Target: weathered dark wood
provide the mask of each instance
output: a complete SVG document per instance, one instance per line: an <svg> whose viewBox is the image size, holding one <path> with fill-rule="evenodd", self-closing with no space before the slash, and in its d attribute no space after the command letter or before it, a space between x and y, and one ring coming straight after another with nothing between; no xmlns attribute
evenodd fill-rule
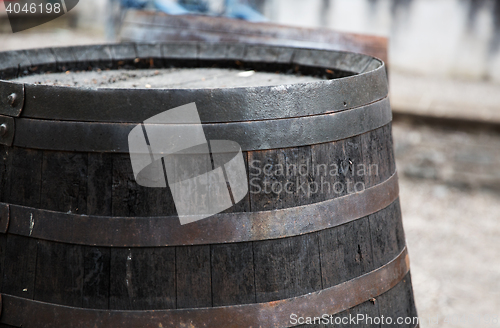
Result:
<svg viewBox="0 0 500 328"><path fill-rule="evenodd" d="M8 147L0 146L0 202L2 202L4 197L4 192L6 176L7 165L8 151ZM0 286L1 288L5 270L5 256L7 253L7 234L0 234Z"/></svg>
<svg viewBox="0 0 500 328"><path fill-rule="evenodd" d="M366 217L356 221L345 224L337 228L324 230L319 233L319 240L321 259L321 267L323 288L325 288L339 284L369 272L376 268L373 262L370 228L368 217Z"/></svg>
<svg viewBox="0 0 500 328"><path fill-rule="evenodd" d="M380 314L386 317L391 317L395 320L399 317L409 321L397 326L404 328L414 328L417 323L417 313L414 300L411 282L411 275L409 272L403 280L398 283L394 288L376 298L376 300L379 304ZM392 325L385 324L380 326L383 328L390 327L394 327L394 324Z"/></svg>
<svg viewBox="0 0 500 328"><path fill-rule="evenodd" d="M3 191L3 201L9 203L14 203L22 205L36 207L40 206L41 173L42 155L41 151L16 148L8 148L3 154L2 158L5 162L6 167L4 172ZM35 239L12 235L7 235L6 246L6 252L4 262L5 269L3 273L2 292L13 295L32 299L34 296L34 290L38 240Z"/></svg>
<svg viewBox="0 0 500 328"><path fill-rule="evenodd" d="M6 251L4 263L5 267L2 285L2 293L3 293L26 298L33 299L34 294L35 274L36 266L37 248L38 244L37 240L31 238L12 235L7 235Z"/></svg>
<svg viewBox="0 0 500 328"><path fill-rule="evenodd" d="M7 244L7 235L5 234L0 234L0 288L1 288L5 270L5 256L7 253L7 248L6 250Z"/></svg>
<svg viewBox="0 0 500 328"><path fill-rule="evenodd" d="M237 243L225 245L211 245L211 266L213 306L220 306L238 304L256 303L254 276L254 263L252 242L248 243Z"/></svg>
<svg viewBox="0 0 500 328"><path fill-rule="evenodd" d="M87 154L63 152L44 151L43 157L42 174L41 208L58 211L82 214L87 213Z"/></svg>
<svg viewBox="0 0 500 328"><path fill-rule="evenodd" d="M169 188L149 188L140 186L135 182L130 161L130 156L128 155L117 155L113 156L113 174L112 197L112 212L114 216L139 216L172 215L176 214L175 207L171 193Z"/></svg>
<svg viewBox="0 0 500 328"><path fill-rule="evenodd" d="M286 162L284 151L276 150L265 150L261 151L248 152L249 172L249 186L250 208L254 211L262 211L272 209L278 209L288 207L284 203L287 194L283 192L279 194L272 192L273 185L284 187L288 180L285 174L279 174L269 173L278 170L278 165L284 166Z"/></svg>
<svg viewBox="0 0 500 328"><path fill-rule="evenodd" d="M0 323L0 328L18 328L13 326Z"/></svg>
<svg viewBox="0 0 500 328"><path fill-rule="evenodd" d="M176 308L187 308L208 307L212 306L212 297L210 251L210 246L205 246L176 247L176 252L175 256L176 262L176 292L177 299Z"/></svg>
<svg viewBox="0 0 500 328"><path fill-rule="evenodd" d="M82 307L89 308L104 309L108 309L109 305L111 249L102 247L83 247L84 265L84 275L82 295ZM90 215L112 215L112 156L105 154L100 154L88 153L88 160L87 199L87 213Z"/></svg>
<svg viewBox="0 0 500 328"><path fill-rule="evenodd" d="M86 308L103 309L108 309L109 303L110 277L110 255L111 251L109 248L99 247L90 247L86 246L82 248L83 256L83 274L84 272L82 291L82 307Z"/></svg>
<svg viewBox="0 0 500 328"><path fill-rule="evenodd" d="M366 165L363 160L363 154L362 152L363 144L360 136L356 136L352 138L346 139L344 145L344 160L343 173L346 177L346 189L345 187L346 194L357 192L373 185L366 185L365 180L365 176L368 174L365 169Z"/></svg>
<svg viewBox="0 0 500 328"><path fill-rule="evenodd" d="M87 214L92 215L112 215L112 177L113 179L112 170L113 158L110 154L94 153L89 153L88 158L87 202Z"/></svg>
<svg viewBox="0 0 500 328"><path fill-rule="evenodd" d="M250 212L250 193L247 193L243 199L235 204L235 205L223 211L223 213L242 212ZM243 157L247 171L247 177L248 175L248 167L249 169L248 160L248 152L243 152ZM248 185L248 190L250 190L250 185Z"/></svg>
<svg viewBox="0 0 500 328"><path fill-rule="evenodd" d="M171 247L169 248L114 248L111 252L111 273L109 309L132 310L161 309L176 308L175 286L176 288L175 268L175 249Z"/></svg>
<svg viewBox="0 0 500 328"><path fill-rule="evenodd" d="M35 289L34 298L41 301L71 306L82 307L82 289L84 278L82 246L76 245L67 245L58 243L43 241L39 241L38 245L36 270Z"/></svg>
<svg viewBox="0 0 500 328"><path fill-rule="evenodd" d="M34 299L46 302L78 307L82 307L82 296L84 281L84 259L83 246L65 244L40 240L38 243ZM87 154L65 152L43 151L41 177L40 208L58 211L76 213L87 213ZM37 222L36 217L32 218L35 226Z"/></svg>
<svg viewBox="0 0 500 328"><path fill-rule="evenodd" d="M379 267L392 259L401 252L405 245L405 239L401 217L401 208L400 208L399 199L384 210L380 211L369 216L369 220L371 233L371 238L373 253L373 260L375 267Z"/></svg>
<svg viewBox="0 0 500 328"><path fill-rule="evenodd" d="M267 302L275 300L297 296L321 289L321 279L318 234L314 233L301 236L253 243L254 251L256 298L256 302Z"/></svg>
<svg viewBox="0 0 500 328"><path fill-rule="evenodd" d="M365 177L366 185L373 185L385 180L395 172L395 165L392 142L391 129L391 124L388 125L361 135L362 150L364 162L367 171Z"/></svg>
<svg viewBox="0 0 500 328"><path fill-rule="evenodd" d="M341 140L334 143L324 143L313 145L311 147L311 162L315 169L315 173L312 180L318 185L319 192L315 196L315 201L318 202L339 197L343 192L337 192L336 186L342 185L342 176L339 171L339 161L341 161L343 157L343 150L341 146L344 140Z"/></svg>
<svg viewBox="0 0 500 328"><path fill-rule="evenodd" d="M315 187L310 183L314 181L314 173L312 168L311 151L312 151L310 146L301 147L249 152L249 179L250 186L249 190L251 207L253 211L287 208L299 205L304 205L319 201L318 192Z"/></svg>
<svg viewBox="0 0 500 328"><path fill-rule="evenodd" d="M285 193L284 197L287 201L285 205L288 207L310 204L314 199L315 189L310 183L313 179L313 174L311 166L311 146L304 146L306 147L291 148L285 149L284 153L285 157L285 162L288 167L292 169L292 165L296 165L297 169L296 173L287 172L287 177L290 176L294 184L293 193Z"/></svg>
<svg viewBox="0 0 500 328"><path fill-rule="evenodd" d="M4 192L4 202L11 203L27 206L36 207L40 205L41 174L42 168L42 151L18 148L10 148L7 153Z"/></svg>
<svg viewBox="0 0 500 328"><path fill-rule="evenodd" d="M6 189L8 163L8 159L10 158L9 154L10 148L6 146L0 145L0 201L4 201L5 196L6 192L5 187Z"/></svg>

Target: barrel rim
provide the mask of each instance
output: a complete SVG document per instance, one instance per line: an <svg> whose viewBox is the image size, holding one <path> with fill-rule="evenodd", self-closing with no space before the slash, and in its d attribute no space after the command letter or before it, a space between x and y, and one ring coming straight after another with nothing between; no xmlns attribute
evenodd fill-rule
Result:
<svg viewBox="0 0 500 328"><path fill-rule="evenodd" d="M219 43L190 41L190 42L132 43L33 49L0 53L0 58L5 59L5 64L0 67L0 73L8 69L28 70L41 65L56 67L70 63L75 63L107 65L118 62L131 62L142 59L224 62L237 60L253 64L300 65L307 67L318 67L357 71L356 75L329 80L274 86L180 89L171 88L157 89L92 88L41 85L0 80L0 115L12 116L11 107L6 100L11 91L24 87L24 92L21 111L16 116L54 120L106 122L140 122L164 110L197 101L201 121L207 123L259 120L306 116L339 111L353 108L379 100L388 95L387 79L384 62L374 57L351 52L254 44ZM71 105L72 111L66 110Z"/></svg>

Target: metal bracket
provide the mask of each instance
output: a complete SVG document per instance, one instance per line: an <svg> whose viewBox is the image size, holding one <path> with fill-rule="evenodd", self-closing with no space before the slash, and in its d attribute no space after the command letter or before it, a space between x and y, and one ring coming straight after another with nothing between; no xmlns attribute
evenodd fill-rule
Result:
<svg viewBox="0 0 500 328"><path fill-rule="evenodd" d="M0 81L0 114L13 117L19 117L23 108L24 104L24 99L25 91L24 84L22 83L9 82L5 81Z"/></svg>
<svg viewBox="0 0 500 328"><path fill-rule="evenodd" d="M0 144L2 145L11 146L13 142L14 137L15 123L14 118L0 115Z"/></svg>
<svg viewBox="0 0 500 328"><path fill-rule="evenodd" d="M9 205L7 204L0 203L0 233L6 233L8 229L10 218L10 212ZM0 299L0 303L1 305L1 301ZM0 310L1 312L1 307Z"/></svg>

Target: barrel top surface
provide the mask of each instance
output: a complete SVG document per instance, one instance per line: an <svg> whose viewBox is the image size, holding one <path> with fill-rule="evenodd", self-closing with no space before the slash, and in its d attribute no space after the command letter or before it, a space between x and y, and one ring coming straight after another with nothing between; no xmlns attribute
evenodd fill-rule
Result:
<svg viewBox="0 0 500 328"><path fill-rule="evenodd" d="M134 123L141 122L165 110L196 101L202 123L217 123L280 119L324 114L356 108L384 99L388 95L387 76L383 62L371 56L331 50L301 49L277 46L246 44L193 42L169 42L150 44L132 43L24 50L0 53L0 115L37 119L65 121ZM196 74L204 74L215 65L218 69L236 67L240 69L235 78L231 70L225 72L230 75L215 82L210 72L204 82L200 76L198 81L189 85L169 84L163 85L162 80L175 70L169 67L200 70ZM155 61L162 63L154 65L153 76L157 70L159 75L146 78L150 70L134 70L138 83L123 81L111 88L103 78L124 77L122 70L107 71L108 69L124 68L124 64L150 67ZM89 76L87 85L67 86L70 79L80 75ZM57 85L38 84L40 78L49 80L53 77L58 80ZM63 72L46 75L38 75L44 71ZM68 68L75 72L65 75ZM17 95L17 100L12 101L12 94ZM256 74L244 73L254 69ZM22 77L20 80L4 80ZM143 80L152 80L142 85ZM89 72L75 73L82 70Z"/></svg>
<svg viewBox="0 0 500 328"><path fill-rule="evenodd" d="M323 78L296 74L287 74L276 72L262 72L251 70L242 70L227 68L161 68L157 69L125 69L69 72L49 73L23 76L12 80L18 82L44 85L92 88L132 88L145 89L149 88L158 89L166 88L177 89L200 89L242 87L271 86L312 82L324 79Z"/></svg>

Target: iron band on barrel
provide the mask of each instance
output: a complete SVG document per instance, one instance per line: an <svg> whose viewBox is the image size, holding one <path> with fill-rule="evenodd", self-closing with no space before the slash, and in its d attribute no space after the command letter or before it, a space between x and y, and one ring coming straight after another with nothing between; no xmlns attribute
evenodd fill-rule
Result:
<svg viewBox="0 0 500 328"><path fill-rule="evenodd" d="M263 240L295 236L337 226L369 215L385 208L397 199L398 195L397 175L395 174L384 182L360 192L313 204L270 211L255 212L221 213L206 219L185 225L180 225L177 217L104 217L69 214L14 205L3 205L3 216L0 220L0 226L8 226L8 233L42 239L75 244L122 247L141 247L212 244Z"/></svg>
<svg viewBox="0 0 500 328"><path fill-rule="evenodd" d="M405 247L399 255L387 264L368 273L335 286L301 296L267 303L259 303L208 308L143 311L120 311L87 309L70 307L36 301L8 295L2 295L3 307L3 313L0 322L20 327L36 323L40 326L54 326L71 328L96 327L120 327L126 325L132 327L177 327L188 326L213 328L226 327L290 327L290 314L295 313L299 316L319 317L325 314L336 314L353 307L380 295L397 285L409 271L409 257Z"/></svg>
<svg viewBox="0 0 500 328"><path fill-rule="evenodd" d="M334 113L296 118L242 122L203 124L203 128L208 139L213 140L225 139L229 134L232 140L238 143L244 151L294 147L333 141L347 138L367 132L383 126L391 122L392 116L388 98L361 107ZM129 123L98 123L40 120L20 118L16 118L13 146L36 149L90 152L105 152L128 153L127 135L137 125Z"/></svg>
<svg viewBox="0 0 500 328"><path fill-rule="evenodd" d="M285 65L299 65L329 68L333 70L351 70L358 74L346 78L278 86L263 86L248 88L176 89L117 89L97 88L89 89L72 87L26 84L15 82L0 81L0 115L19 116L29 118L91 122L139 122L163 111L166 105L170 108L197 101L201 122L206 123L233 122L298 117L335 112L358 107L383 99L388 94L387 79L384 64L377 59L366 55L322 50L300 49L273 46L191 42L175 43L158 44L158 52L151 51L151 45L135 44L109 45L55 48L20 51L0 52L0 80L3 72L15 69L15 76L32 67L46 66L51 71L57 71L59 66L69 63L93 64L96 68L108 62L132 61L136 58L158 57L163 60L187 60L204 61L224 67L224 61L244 60L251 67L252 63L261 63ZM22 89L25 101L13 110L4 99L14 92L20 93Z"/></svg>

